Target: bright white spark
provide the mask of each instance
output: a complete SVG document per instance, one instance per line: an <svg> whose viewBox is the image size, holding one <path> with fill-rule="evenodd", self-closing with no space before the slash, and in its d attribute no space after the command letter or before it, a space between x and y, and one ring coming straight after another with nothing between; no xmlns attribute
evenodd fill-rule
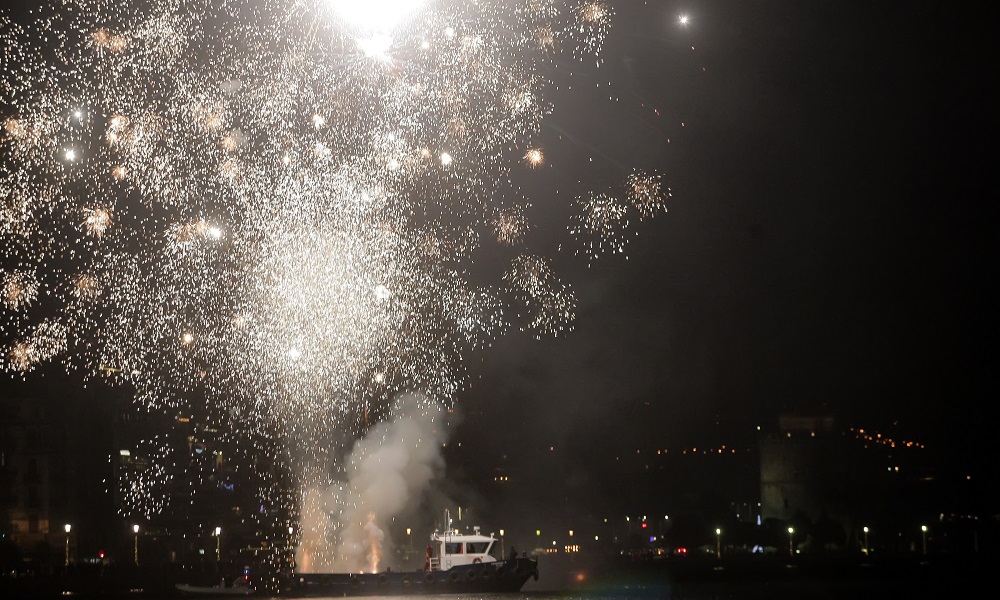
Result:
<svg viewBox="0 0 1000 600"><path fill-rule="evenodd" d="M370 37L357 39L356 43L366 56L385 62L390 61L389 51L393 44L393 40L390 36L382 34L375 34Z"/></svg>
<svg viewBox="0 0 1000 600"><path fill-rule="evenodd" d="M407 18L424 4L423 0L326 0L335 13L351 26L367 33L385 33L392 32L400 22Z"/></svg>

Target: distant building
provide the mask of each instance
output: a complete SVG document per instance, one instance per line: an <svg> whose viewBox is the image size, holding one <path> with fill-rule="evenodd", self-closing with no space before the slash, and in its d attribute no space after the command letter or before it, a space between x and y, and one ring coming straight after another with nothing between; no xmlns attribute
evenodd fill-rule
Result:
<svg viewBox="0 0 1000 600"><path fill-rule="evenodd" d="M759 442L760 452L760 489L761 515L763 519L773 518L787 521L800 514L816 520L836 494L827 488L844 486L858 465L851 458L851 449L836 429L833 417L781 416L778 421L778 432L762 436Z"/></svg>
<svg viewBox="0 0 1000 600"><path fill-rule="evenodd" d="M893 438L888 432L877 433L844 426L827 416L818 417L785 415L779 418L777 431L763 434L759 440L761 507L762 518L792 524L810 524L814 532L833 525L845 533L842 543L850 547L860 548L864 526L880 533L868 537L882 548L897 551L913 551L913 545L921 539L919 525L928 526L935 532L934 545L939 549L967 550L980 545L980 536L995 529L996 515L996 493L984 494L983 483L962 474L961 465L940 463L941 449L935 452L914 441Z"/></svg>
<svg viewBox="0 0 1000 600"><path fill-rule="evenodd" d="M78 388L71 392L54 385L50 390L28 393L15 390L0 397L0 533L16 547L24 560L38 569L51 568L55 555L63 556L67 537L70 542L70 559L76 561L80 550L95 551L108 527L111 506L103 487L110 474L106 458L109 448L107 403L95 401L101 393L98 388ZM66 525L70 525L71 531L67 536Z"/></svg>
<svg viewBox="0 0 1000 600"><path fill-rule="evenodd" d="M70 563L96 562L102 554L107 561L131 563L135 538L148 564L177 563L215 563L219 555L258 544L259 539L286 545L288 518L285 507L288 491L276 488L269 443L237 445L233 437L189 416L164 414L137 408L126 391L54 377L0 392L0 536L23 567L38 573L63 567L68 537ZM224 534L223 544L215 535L216 527ZM283 538L275 535L275 528L286 533ZM141 526L137 537L132 526Z"/></svg>

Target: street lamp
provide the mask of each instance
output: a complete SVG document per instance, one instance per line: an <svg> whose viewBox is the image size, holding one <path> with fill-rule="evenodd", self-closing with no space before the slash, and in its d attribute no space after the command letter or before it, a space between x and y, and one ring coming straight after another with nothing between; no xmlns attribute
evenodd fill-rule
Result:
<svg viewBox="0 0 1000 600"><path fill-rule="evenodd" d="M221 559L221 527L216 526L215 531L215 535L217 539L217 549L216 556L217 564Z"/></svg>
<svg viewBox="0 0 1000 600"><path fill-rule="evenodd" d="M716 528L715 532L717 537L717 548L716 555L717 553L717 558L721 559L721 528Z"/></svg>
<svg viewBox="0 0 1000 600"><path fill-rule="evenodd" d="M866 526L863 527L864 539L864 552L867 556L870 554L868 534L869 534L869 528Z"/></svg>
<svg viewBox="0 0 1000 600"><path fill-rule="evenodd" d="M922 549L923 555L927 555L927 533L928 529L926 525L921 525L922 539Z"/></svg>
<svg viewBox="0 0 1000 600"><path fill-rule="evenodd" d="M70 560L70 533L72 528L70 524L65 524L64 528L66 536L65 543L65 566L68 568Z"/></svg>
<svg viewBox="0 0 1000 600"><path fill-rule="evenodd" d="M501 540L501 558L505 557L506 556L504 546L504 536L505 532L504 529L500 529L499 532Z"/></svg>
<svg viewBox="0 0 1000 600"><path fill-rule="evenodd" d="M412 529L408 527L407 529L406 527L406 533L408 537L408 542L410 551L412 551L412 537L411 532L412 534Z"/></svg>
<svg viewBox="0 0 1000 600"><path fill-rule="evenodd" d="M139 524L133 525L134 539L134 562L135 566L139 566L138 557L138 540Z"/></svg>
<svg viewBox="0 0 1000 600"><path fill-rule="evenodd" d="M791 557L794 557L794 548L793 539L794 529L791 527L788 528L789 540L789 553Z"/></svg>

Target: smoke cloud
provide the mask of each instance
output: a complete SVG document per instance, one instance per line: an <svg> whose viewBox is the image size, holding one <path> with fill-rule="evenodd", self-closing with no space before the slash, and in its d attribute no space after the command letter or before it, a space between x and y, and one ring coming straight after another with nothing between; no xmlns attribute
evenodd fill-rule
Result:
<svg viewBox="0 0 1000 600"><path fill-rule="evenodd" d="M409 514L431 488L431 484L443 474L445 465L442 449L448 435L442 406L425 395L409 393L396 398L392 421L376 425L362 438L356 442L344 464L344 474L325 488L314 485L303 490L300 525L301 539L296 555L297 570L301 572L372 572L380 570L390 542L384 531L394 518Z"/></svg>

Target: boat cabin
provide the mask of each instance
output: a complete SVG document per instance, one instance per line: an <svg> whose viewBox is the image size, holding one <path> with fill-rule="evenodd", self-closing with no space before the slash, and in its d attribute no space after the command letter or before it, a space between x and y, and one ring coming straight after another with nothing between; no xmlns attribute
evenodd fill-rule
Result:
<svg viewBox="0 0 1000 600"><path fill-rule="evenodd" d="M424 570L433 571L444 571L456 566L483 563L497 562L498 558L495 553L500 551L498 540L491 535L481 535L478 527L474 527L475 534L457 534L450 531L441 533L436 532L431 535L431 541L428 545L425 559Z"/></svg>

